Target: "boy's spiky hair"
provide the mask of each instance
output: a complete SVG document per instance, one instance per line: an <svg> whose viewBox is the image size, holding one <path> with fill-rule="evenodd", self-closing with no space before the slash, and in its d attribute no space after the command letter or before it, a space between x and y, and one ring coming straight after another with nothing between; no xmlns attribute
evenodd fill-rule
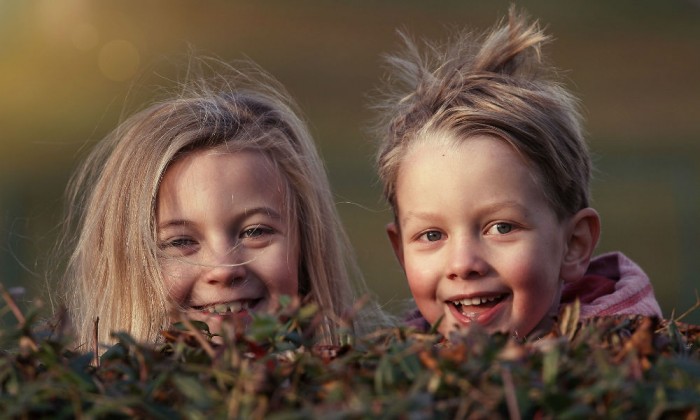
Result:
<svg viewBox="0 0 700 420"><path fill-rule="evenodd" d="M377 158L378 171L383 184L385 196L397 214L395 191L399 169L405 155L417 141L430 133L445 133L457 143L475 135L491 135L510 143L533 169L547 199L559 218L564 218L588 206L591 165L588 149L583 137L577 100L558 82L554 68L544 62L540 47L551 40L536 23L530 23L525 15L511 7L507 20L481 36L459 32L444 45L427 44L424 52L403 32L404 50L402 54L389 56L387 60L392 71L381 101L377 107L383 116L378 126L381 142Z"/></svg>

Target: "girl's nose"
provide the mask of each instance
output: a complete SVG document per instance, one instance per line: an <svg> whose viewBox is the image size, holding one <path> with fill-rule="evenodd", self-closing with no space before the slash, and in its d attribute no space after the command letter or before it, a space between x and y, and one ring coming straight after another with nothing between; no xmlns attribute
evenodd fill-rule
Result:
<svg viewBox="0 0 700 420"><path fill-rule="evenodd" d="M454 280L459 279L469 280L470 279L477 279L487 274L489 270L489 265L484 255L484 251L478 240L465 239L464 238L453 241L450 251L449 252L447 268L447 277Z"/></svg>
<svg viewBox="0 0 700 420"><path fill-rule="evenodd" d="M220 254L220 257L216 258L210 263L205 266L204 281L208 284L229 287L238 281L239 282L245 279L247 270L246 265L244 261L239 261L237 250L228 250L227 252Z"/></svg>

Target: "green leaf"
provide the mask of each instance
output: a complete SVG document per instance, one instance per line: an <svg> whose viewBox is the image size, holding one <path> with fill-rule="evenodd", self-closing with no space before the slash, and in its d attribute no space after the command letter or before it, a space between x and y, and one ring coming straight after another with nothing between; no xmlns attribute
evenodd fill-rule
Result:
<svg viewBox="0 0 700 420"><path fill-rule="evenodd" d="M202 407L206 407L210 406L212 402L204 385L193 377L180 375L174 375L171 379L179 391L190 401L197 406Z"/></svg>

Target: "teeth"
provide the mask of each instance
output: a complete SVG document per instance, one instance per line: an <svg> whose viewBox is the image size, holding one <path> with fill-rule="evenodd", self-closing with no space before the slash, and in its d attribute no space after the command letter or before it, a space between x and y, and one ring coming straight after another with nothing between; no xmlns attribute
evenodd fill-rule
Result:
<svg viewBox="0 0 700 420"><path fill-rule="evenodd" d="M206 307L203 311L213 314L220 314L233 313L238 312L245 309L248 309L249 305L249 301L238 301L225 304L218 304Z"/></svg>
<svg viewBox="0 0 700 420"><path fill-rule="evenodd" d="M461 300L457 300L452 303L463 306L474 306L486 303L495 301L497 299L501 296L490 296L492 297L481 298L477 297L471 298L466 298Z"/></svg>

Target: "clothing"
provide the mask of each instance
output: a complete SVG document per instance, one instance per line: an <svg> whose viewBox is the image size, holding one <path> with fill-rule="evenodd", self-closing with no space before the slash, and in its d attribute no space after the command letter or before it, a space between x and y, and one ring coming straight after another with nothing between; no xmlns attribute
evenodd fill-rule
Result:
<svg viewBox="0 0 700 420"><path fill-rule="evenodd" d="M580 319L617 315L637 315L663 317L659 305L654 295L653 288L648 277L638 265L620 252L611 252L592 259L586 272L582 278L576 282L564 284L560 305L571 304L578 298L580 302ZM416 308L404 318L406 326L412 327L419 331L426 332L431 327Z"/></svg>
<svg viewBox="0 0 700 420"><path fill-rule="evenodd" d="M404 318L404 325L417 331L421 333L425 333L430 331L431 327L430 323L423 317L420 311L416 308L409 311Z"/></svg>
<svg viewBox="0 0 700 420"><path fill-rule="evenodd" d="M638 265L621 253L613 252L598 256L592 260L586 273L581 279L575 282L565 284L562 292L561 305L573 303L577 297L581 304L580 317L585 318L616 315L637 315L661 317L662 313L655 297L651 283L648 277Z"/></svg>

